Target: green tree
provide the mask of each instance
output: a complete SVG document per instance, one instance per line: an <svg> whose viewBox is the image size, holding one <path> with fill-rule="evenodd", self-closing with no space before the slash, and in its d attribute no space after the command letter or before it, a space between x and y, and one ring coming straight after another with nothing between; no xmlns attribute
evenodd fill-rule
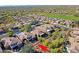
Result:
<svg viewBox="0 0 79 59"><path fill-rule="evenodd" d="M47 41L43 41L43 44L46 46L50 45L49 44L49 42Z"/></svg>
<svg viewBox="0 0 79 59"><path fill-rule="evenodd" d="M45 42L45 38L44 38L37 36L38 40L42 43L44 43Z"/></svg>
<svg viewBox="0 0 79 59"><path fill-rule="evenodd" d="M58 48L55 48L51 50L53 53L57 53L58 52Z"/></svg>
<svg viewBox="0 0 79 59"><path fill-rule="evenodd" d="M47 46L50 48L52 48L53 43L52 45L51 43Z"/></svg>
<svg viewBox="0 0 79 59"><path fill-rule="evenodd" d="M9 30L7 34L10 38L11 37L14 35L14 32L10 30L10 32Z"/></svg>
<svg viewBox="0 0 79 59"><path fill-rule="evenodd" d="M6 17L6 22L10 24L10 23L13 24L15 23L15 19L11 16L6 16L5 19Z"/></svg>
<svg viewBox="0 0 79 59"><path fill-rule="evenodd" d="M21 31L30 32L32 30L31 25L30 23L29 25L21 26Z"/></svg>
<svg viewBox="0 0 79 59"><path fill-rule="evenodd" d="M59 44L62 44L64 42L64 38L60 38L59 40Z"/></svg>
<svg viewBox="0 0 79 59"><path fill-rule="evenodd" d="M57 39L55 38L59 37L60 32L58 31L54 31L56 32L52 33L52 39Z"/></svg>
<svg viewBox="0 0 79 59"><path fill-rule="evenodd" d="M20 52L25 53L33 53L34 51L34 50L31 45L25 44L27 45L23 45L25 46L21 49L22 51Z"/></svg>
<svg viewBox="0 0 79 59"><path fill-rule="evenodd" d="M53 40L49 46L48 44L49 48L56 48L60 47L63 42L64 42L64 38L58 38L54 40Z"/></svg>

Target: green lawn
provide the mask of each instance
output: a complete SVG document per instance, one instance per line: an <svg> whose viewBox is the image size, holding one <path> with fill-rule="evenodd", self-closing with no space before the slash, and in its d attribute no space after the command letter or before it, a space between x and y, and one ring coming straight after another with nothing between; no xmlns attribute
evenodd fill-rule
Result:
<svg viewBox="0 0 79 59"><path fill-rule="evenodd" d="M70 15L65 16L67 15L58 14L46 13L41 13L39 14L44 15L50 18L57 18L69 20L79 20L79 17L74 16Z"/></svg>

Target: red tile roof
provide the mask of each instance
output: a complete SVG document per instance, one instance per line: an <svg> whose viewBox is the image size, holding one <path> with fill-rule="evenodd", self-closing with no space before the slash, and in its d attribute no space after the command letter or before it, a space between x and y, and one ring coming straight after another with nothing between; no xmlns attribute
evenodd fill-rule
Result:
<svg viewBox="0 0 79 59"><path fill-rule="evenodd" d="M40 47L43 52L48 52L49 51L48 47L43 45L39 45L39 49Z"/></svg>

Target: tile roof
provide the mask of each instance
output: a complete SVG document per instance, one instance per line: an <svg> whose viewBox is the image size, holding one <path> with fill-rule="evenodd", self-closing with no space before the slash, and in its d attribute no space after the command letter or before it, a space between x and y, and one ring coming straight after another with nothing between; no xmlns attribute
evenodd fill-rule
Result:
<svg viewBox="0 0 79 59"><path fill-rule="evenodd" d="M43 45L40 44L39 47L43 52L49 52L49 50L47 46Z"/></svg>

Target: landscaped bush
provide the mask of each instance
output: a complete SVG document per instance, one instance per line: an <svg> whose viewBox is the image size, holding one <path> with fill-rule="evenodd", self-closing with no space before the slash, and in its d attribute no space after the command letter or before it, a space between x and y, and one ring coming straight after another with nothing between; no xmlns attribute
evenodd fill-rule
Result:
<svg viewBox="0 0 79 59"><path fill-rule="evenodd" d="M64 38L59 38L54 40L47 46L51 49L53 49L61 47L64 42Z"/></svg>
<svg viewBox="0 0 79 59"><path fill-rule="evenodd" d="M14 35L14 32L10 30L10 31L7 32L7 34L10 38L11 37Z"/></svg>
<svg viewBox="0 0 79 59"><path fill-rule="evenodd" d="M21 31L24 32L22 31L29 32L33 29L31 29L31 24L27 25L25 25L21 27Z"/></svg>

